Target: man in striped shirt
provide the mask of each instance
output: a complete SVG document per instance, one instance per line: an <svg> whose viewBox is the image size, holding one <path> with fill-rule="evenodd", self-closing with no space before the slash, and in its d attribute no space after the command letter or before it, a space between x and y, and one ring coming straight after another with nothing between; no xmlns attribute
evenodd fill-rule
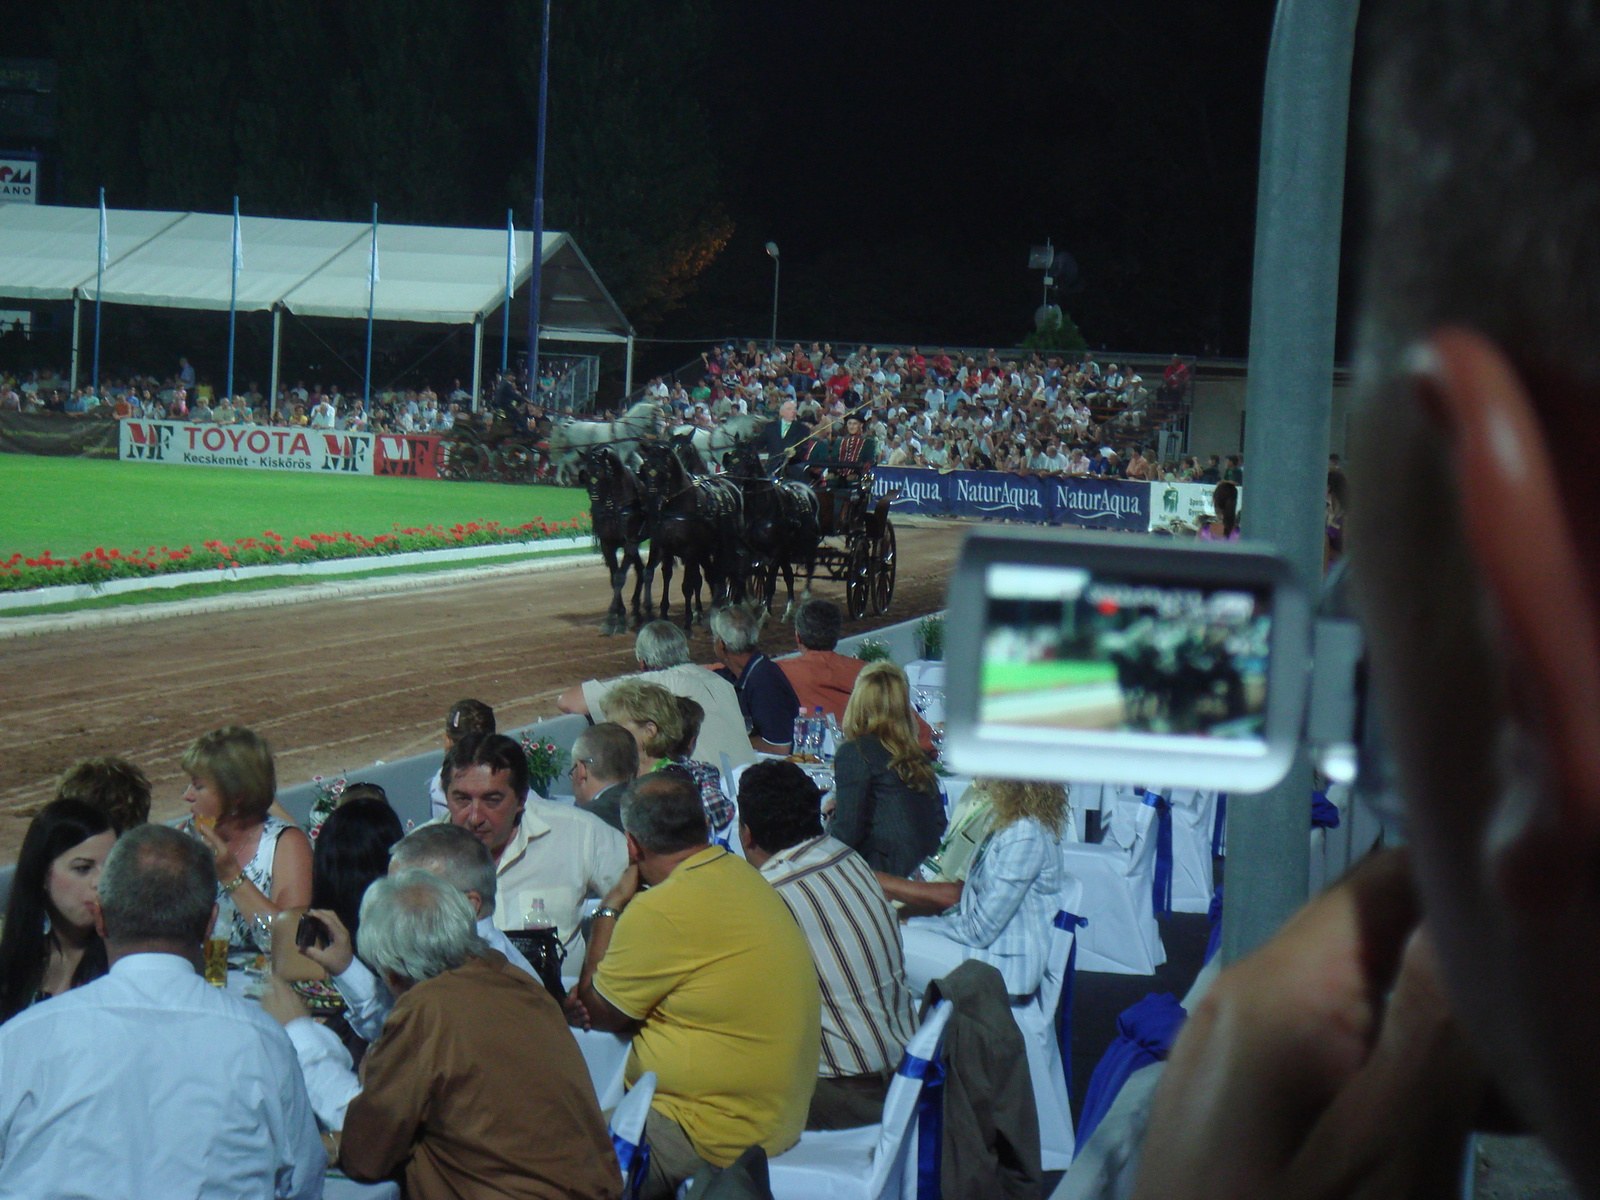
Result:
<svg viewBox="0 0 1600 1200"><path fill-rule="evenodd" d="M912 1002L905 982L903 953L897 921L869 866L850 847L822 832L819 791L800 767L783 761L762 761L743 772L739 790L740 836L747 858L775 888L804 931L816 964L822 999L822 1037L818 1079L807 1122L807 1129L837 1129L879 1123L889 1082L915 1027Z"/></svg>

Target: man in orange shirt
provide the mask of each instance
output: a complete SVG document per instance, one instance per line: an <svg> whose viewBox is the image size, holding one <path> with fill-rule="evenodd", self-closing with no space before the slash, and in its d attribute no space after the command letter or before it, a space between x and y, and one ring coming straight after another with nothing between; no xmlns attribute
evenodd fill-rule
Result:
<svg viewBox="0 0 1600 1200"><path fill-rule="evenodd" d="M813 598L796 611L794 626L799 656L774 660L788 679L802 708L810 713L817 705L840 722L859 673L867 665L862 660L835 652L842 628L842 614L838 606L827 600ZM918 730L918 740L925 750L932 750L931 728L915 713Z"/></svg>

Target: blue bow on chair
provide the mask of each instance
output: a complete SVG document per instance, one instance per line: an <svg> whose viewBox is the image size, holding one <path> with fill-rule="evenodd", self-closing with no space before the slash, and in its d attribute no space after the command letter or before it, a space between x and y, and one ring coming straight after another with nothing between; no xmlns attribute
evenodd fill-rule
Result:
<svg viewBox="0 0 1600 1200"><path fill-rule="evenodd" d="M623 1177L623 1196L633 1200L637 1200L647 1176L650 1156L650 1149L647 1143L634 1144L613 1133L612 1138L613 1145Z"/></svg>
<svg viewBox="0 0 1600 1200"><path fill-rule="evenodd" d="M917 1172L917 1200L940 1200L943 1108L942 1095L945 1070L942 1062L906 1054L895 1072L899 1075L920 1080L922 1084L918 1099L916 1112L918 1132Z"/></svg>
<svg viewBox="0 0 1600 1200"><path fill-rule="evenodd" d="M1168 799L1146 789L1143 803L1156 809L1158 814L1156 859L1153 883L1153 907L1157 916L1170 914L1172 906L1173 876L1173 842L1171 804Z"/></svg>
<svg viewBox="0 0 1600 1200"><path fill-rule="evenodd" d="M1069 1102L1072 1083L1071 1055L1075 968L1077 943L1075 937L1066 962L1057 1017L1058 1047L1060 1051ZM1053 924L1056 928L1073 931L1088 924L1088 918L1062 910L1056 914Z"/></svg>

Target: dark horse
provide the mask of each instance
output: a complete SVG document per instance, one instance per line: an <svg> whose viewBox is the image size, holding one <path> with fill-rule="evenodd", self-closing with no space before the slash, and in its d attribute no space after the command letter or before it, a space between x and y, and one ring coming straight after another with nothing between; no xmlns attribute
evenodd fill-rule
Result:
<svg viewBox="0 0 1600 1200"><path fill-rule="evenodd" d="M609 572L613 593L612 603L601 628L602 636L610 636L629 627L622 595L630 566L636 575L632 599L632 629L642 626L640 599L645 579L645 568L639 551L644 537L646 517L637 482L611 446L600 446L583 455L581 472L590 500L590 511L594 535L600 546Z"/></svg>
<svg viewBox="0 0 1600 1200"><path fill-rule="evenodd" d="M662 567L663 587L659 617L668 618L672 566L675 559L683 564L684 629L689 630L700 613L698 594L702 575L710 586L713 605L741 599L745 558L741 539L743 514L740 490L725 480L697 472L698 456L691 444L678 445L675 438L673 445L657 441L640 442L637 476L646 517L646 535L651 542L644 582L644 608L652 612L652 583L658 565Z"/></svg>
<svg viewBox="0 0 1600 1200"><path fill-rule="evenodd" d="M800 603L809 599L821 535L818 499L813 489L804 483L773 479L762 469L758 450L750 444L733 450L727 458L728 477L737 482L744 496L745 540L753 563L752 584L765 612L770 610L779 571L784 574L789 600L782 619L791 620L795 605L795 563L804 564L805 580Z"/></svg>

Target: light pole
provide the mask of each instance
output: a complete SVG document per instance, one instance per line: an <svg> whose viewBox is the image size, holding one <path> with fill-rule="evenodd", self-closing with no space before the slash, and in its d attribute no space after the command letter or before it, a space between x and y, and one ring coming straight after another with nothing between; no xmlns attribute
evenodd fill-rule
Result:
<svg viewBox="0 0 1600 1200"><path fill-rule="evenodd" d="M779 279L780 267L779 248L775 242L769 240L765 245L766 251L774 263L774 283L771 337L769 343L769 353L775 353Z"/></svg>

